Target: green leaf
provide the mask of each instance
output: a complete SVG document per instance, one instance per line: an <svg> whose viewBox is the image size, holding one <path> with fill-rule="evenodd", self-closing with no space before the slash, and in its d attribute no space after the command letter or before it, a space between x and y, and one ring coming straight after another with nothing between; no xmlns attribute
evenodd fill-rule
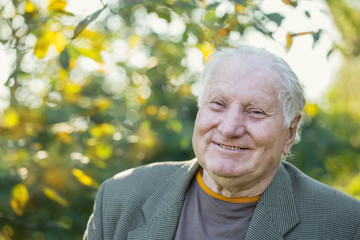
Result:
<svg viewBox="0 0 360 240"><path fill-rule="evenodd" d="M97 18L106 7L106 4L103 8L89 15L77 25L74 31L74 33L72 39L75 39L87 26Z"/></svg>
<svg viewBox="0 0 360 240"><path fill-rule="evenodd" d="M236 0L233 2L240 4L241 4L246 6L246 4L247 6L246 1L242 0Z"/></svg>
<svg viewBox="0 0 360 240"><path fill-rule="evenodd" d="M313 33L312 37L313 35L313 40L314 40L313 44L313 48L317 42L320 38L320 35L322 31L320 28L319 31L314 33Z"/></svg>
<svg viewBox="0 0 360 240"><path fill-rule="evenodd" d="M265 30L263 26L258 24L254 22L253 22L252 26L258 31L265 35L265 36L270 34L269 33L266 29Z"/></svg>
<svg viewBox="0 0 360 240"><path fill-rule="evenodd" d="M331 54L332 54L335 49L334 47L330 49L327 54L326 57L329 58Z"/></svg>
<svg viewBox="0 0 360 240"><path fill-rule="evenodd" d="M209 4L206 8L208 10L215 9L220 3L221 2L217 2Z"/></svg>
<svg viewBox="0 0 360 240"><path fill-rule="evenodd" d="M157 10L157 15L160 17L158 18L162 18L165 19L169 24L171 21L171 13L169 8L162 6L163 7L158 7Z"/></svg>
<svg viewBox="0 0 360 240"><path fill-rule="evenodd" d="M266 17L270 20L274 22L279 26L280 26L284 18L285 17L278 13L269 13L271 14L267 14Z"/></svg>
<svg viewBox="0 0 360 240"><path fill-rule="evenodd" d="M305 11L305 15L309 18L311 18L310 12L309 11Z"/></svg>
<svg viewBox="0 0 360 240"><path fill-rule="evenodd" d="M59 58L60 63L63 68L67 70L69 69L69 65L70 57L69 53L67 49L67 47L65 47L65 49L60 53Z"/></svg>

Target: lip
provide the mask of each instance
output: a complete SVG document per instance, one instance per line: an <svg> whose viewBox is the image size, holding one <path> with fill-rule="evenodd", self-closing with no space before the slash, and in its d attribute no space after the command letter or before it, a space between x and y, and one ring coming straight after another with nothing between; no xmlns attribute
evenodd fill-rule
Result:
<svg viewBox="0 0 360 240"><path fill-rule="evenodd" d="M235 151L248 150L249 150L249 148L236 146L232 145L225 144L216 142L212 142L220 148L222 149Z"/></svg>

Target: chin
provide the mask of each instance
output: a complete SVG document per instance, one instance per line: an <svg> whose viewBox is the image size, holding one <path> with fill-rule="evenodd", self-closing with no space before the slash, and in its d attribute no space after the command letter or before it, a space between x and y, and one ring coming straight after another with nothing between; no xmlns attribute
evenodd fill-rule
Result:
<svg viewBox="0 0 360 240"><path fill-rule="evenodd" d="M234 167L234 164L229 164L223 163L225 164L211 164L207 165L207 169L206 167L207 172L212 172L209 174L211 174L215 175L219 177L230 178L234 178L239 177L245 175L248 171L248 169L244 166L240 167L237 163Z"/></svg>

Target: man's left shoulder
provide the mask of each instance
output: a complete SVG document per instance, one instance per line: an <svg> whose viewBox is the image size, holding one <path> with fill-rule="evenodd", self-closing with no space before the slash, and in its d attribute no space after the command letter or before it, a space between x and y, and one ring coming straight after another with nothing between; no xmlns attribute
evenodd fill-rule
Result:
<svg viewBox="0 0 360 240"><path fill-rule="evenodd" d="M347 211L357 212L357 214L360 214L360 201L336 189L318 181L308 176L293 165L284 161L282 164L287 171L291 179L292 183L293 193L297 199L309 203L313 203L316 205L321 204L329 208L338 208Z"/></svg>

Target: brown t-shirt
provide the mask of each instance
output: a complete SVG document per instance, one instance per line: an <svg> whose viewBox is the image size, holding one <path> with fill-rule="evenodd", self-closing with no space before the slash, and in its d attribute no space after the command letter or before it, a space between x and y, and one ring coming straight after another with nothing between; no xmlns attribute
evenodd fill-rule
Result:
<svg viewBox="0 0 360 240"><path fill-rule="evenodd" d="M258 200L259 200L260 196L247 198L228 198L220 194L214 192L203 183L200 170L199 170L191 183L187 192L184 204L182 210L174 240L194 240L207 239L225 240L244 239Z"/></svg>

